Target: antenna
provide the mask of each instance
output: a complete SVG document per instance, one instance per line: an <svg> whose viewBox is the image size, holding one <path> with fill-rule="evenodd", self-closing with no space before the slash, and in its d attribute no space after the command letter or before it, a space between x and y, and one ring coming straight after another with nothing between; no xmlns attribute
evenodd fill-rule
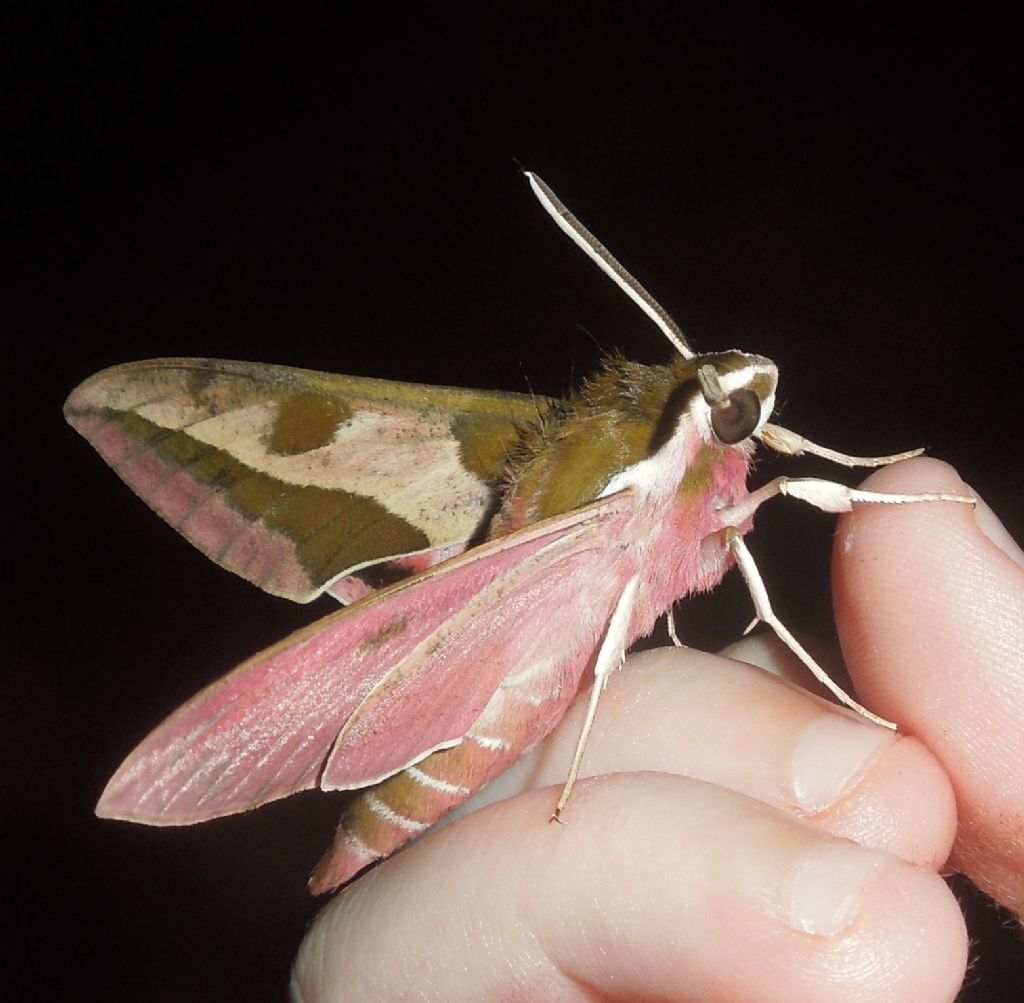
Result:
<svg viewBox="0 0 1024 1003"><path fill-rule="evenodd" d="M537 199L560 228L618 285L620 289L636 303L659 328L685 359L694 358L695 353L690 347L681 329L653 297L624 267L608 250L567 208L547 184L533 172L523 170Z"/></svg>

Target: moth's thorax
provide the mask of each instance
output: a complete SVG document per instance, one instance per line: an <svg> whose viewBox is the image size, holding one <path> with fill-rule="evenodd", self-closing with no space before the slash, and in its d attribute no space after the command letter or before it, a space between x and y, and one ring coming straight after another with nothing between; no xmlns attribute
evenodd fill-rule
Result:
<svg viewBox="0 0 1024 1003"><path fill-rule="evenodd" d="M743 499L748 493L746 481L752 448L745 443L745 448L704 446L696 454L671 503L662 507L657 519L653 520L643 546L646 556L643 562L644 572L637 597L631 634L632 638L648 634L658 617L685 595L709 590L719 582L731 564L720 513ZM744 532L750 527L742 526L739 531Z"/></svg>
<svg viewBox="0 0 1024 1003"><path fill-rule="evenodd" d="M701 367L711 367L726 395L746 388L754 392L762 410L758 428L773 407L777 373L771 361L736 351L676 360L664 366L645 366L616 357L608 360L599 374L587 381L572 397L526 432L512 461L501 506L491 526L491 536L501 535L629 487L638 493L638 507L655 519L679 497L702 498L709 503L724 482L742 484L752 447L748 439L732 444L723 443L715 434L698 375Z"/></svg>

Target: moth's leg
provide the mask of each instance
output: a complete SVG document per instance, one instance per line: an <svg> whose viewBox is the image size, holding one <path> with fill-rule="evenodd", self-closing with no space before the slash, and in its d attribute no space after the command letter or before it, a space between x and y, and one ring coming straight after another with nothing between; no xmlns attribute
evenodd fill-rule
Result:
<svg viewBox="0 0 1024 1003"><path fill-rule="evenodd" d="M767 624L819 681L843 704L873 723L895 730L897 725L874 714L858 703L833 681L781 622L774 613L763 581L751 554L739 532L731 526L726 532L727 544L734 557L747 586L755 608L756 619Z"/></svg>
<svg viewBox="0 0 1024 1003"><path fill-rule="evenodd" d="M748 520L764 502L779 495L789 496L806 502L823 511L833 513L850 512L854 504L906 504L942 501L975 505L975 499L969 496L941 493L895 494L860 490L835 482L814 478L790 478L781 475L752 492L735 505L721 511L719 515L725 526L737 526Z"/></svg>
<svg viewBox="0 0 1024 1003"><path fill-rule="evenodd" d="M921 455L924 449L916 449L886 456L862 457L845 454L817 444L797 433L778 425L766 422L757 434L758 438L775 451L786 455L797 456L807 453L818 456L849 467L879 467Z"/></svg>
<svg viewBox="0 0 1024 1003"><path fill-rule="evenodd" d="M968 496L941 493L893 494L856 489L834 482L813 478L790 478L781 476L752 492L735 505L721 512L720 517L727 528L727 543L745 580L754 603L757 619L767 624L814 675L843 703L869 720L894 729L893 724L878 717L856 702L834 683L778 619L773 611L763 582L750 553L735 527L747 521L765 501L780 495L787 495L804 501L824 511L834 513L851 511L853 504L905 504L940 501L974 504L975 500Z"/></svg>
<svg viewBox="0 0 1024 1003"><path fill-rule="evenodd" d="M674 646L679 647L684 647L677 633L674 615L675 606L668 608L665 614L667 631Z"/></svg>
<svg viewBox="0 0 1024 1003"><path fill-rule="evenodd" d="M578 776L587 741L593 725L599 700L611 672L620 667L624 658L629 625L633 609L633 601L640 577L635 575L627 584L617 602L596 659L594 670L594 682L590 695L586 715L566 782L551 819L558 820L568 801Z"/></svg>

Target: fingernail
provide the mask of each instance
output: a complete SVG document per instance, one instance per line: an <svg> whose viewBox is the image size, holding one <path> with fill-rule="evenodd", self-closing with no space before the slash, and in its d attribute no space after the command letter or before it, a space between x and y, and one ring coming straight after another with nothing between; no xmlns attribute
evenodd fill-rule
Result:
<svg viewBox="0 0 1024 1003"><path fill-rule="evenodd" d="M818 813L834 805L871 760L896 739L884 729L859 722L835 713L825 713L805 728L794 746L789 763L790 784L798 806L808 814Z"/></svg>
<svg viewBox="0 0 1024 1003"><path fill-rule="evenodd" d="M792 927L801 932L824 936L835 936L852 923L860 909L866 887L888 859L884 854L867 850L852 843L838 840L816 845L814 850L797 864L791 879L789 920Z"/></svg>
<svg viewBox="0 0 1024 1003"><path fill-rule="evenodd" d="M970 491L976 499L974 514L977 525L989 540L1020 566L1024 567L1024 552L1007 531L990 507L970 487Z"/></svg>

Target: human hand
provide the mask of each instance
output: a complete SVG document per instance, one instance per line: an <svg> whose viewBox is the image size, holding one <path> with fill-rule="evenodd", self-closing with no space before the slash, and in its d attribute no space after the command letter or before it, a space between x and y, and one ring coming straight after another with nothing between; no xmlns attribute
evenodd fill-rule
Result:
<svg viewBox="0 0 1024 1003"><path fill-rule="evenodd" d="M956 835L955 787L964 813L954 862L1019 909L1023 865L1011 846L1014 821L1020 831L1021 737L1024 571L981 536L971 510L951 505L915 505L892 509L862 509L841 522L836 547L836 614L858 693L873 709L902 723L899 737L859 721L797 687L737 662L689 651L664 650L633 657L607 688L583 768L594 778L578 786L562 826L546 824L578 734L583 709L578 703L549 740L484 793L502 800L437 832L378 868L337 897L313 924L295 964L295 990L304 1002L347 999L554 999L773 1000L952 999L963 977L968 943L957 904L938 875ZM942 465L920 460L875 474L871 486L891 491L956 490L960 482ZM778 658L775 644L748 640L743 657Z"/></svg>
<svg viewBox="0 0 1024 1003"><path fill-rule="evenodd" d="M899 722L901 732L918 737L944 766L952 782L958 808L958 832L949 865L1019 917L1024 916L1024 672L1024 554L982 501L973 513L954 505L915 505L847 517L837 537L833 573L837 620L843 649L861 697L874 710ZM962 491L966 488L949 466L933 461L919 460L875 473L870 486L881 491Z"/></svg>

